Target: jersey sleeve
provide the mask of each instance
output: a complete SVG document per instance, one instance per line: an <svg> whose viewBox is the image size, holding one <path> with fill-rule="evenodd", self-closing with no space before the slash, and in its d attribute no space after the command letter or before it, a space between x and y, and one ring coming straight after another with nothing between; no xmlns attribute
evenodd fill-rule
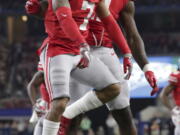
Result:
<svg viewBox="0 0 180 135"><path fill-rule="evenodd" d="M48 92L44 83L43 82L40 86L40 89L42 100L43 98L46 102L50 103L50 100Z"/></svg>

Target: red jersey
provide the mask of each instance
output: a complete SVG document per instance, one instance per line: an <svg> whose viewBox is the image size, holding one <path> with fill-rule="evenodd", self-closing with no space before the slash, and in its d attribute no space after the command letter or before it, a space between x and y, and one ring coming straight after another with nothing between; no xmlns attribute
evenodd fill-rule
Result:
<svg viewBox="0 0 180 135"><path fill-rule="evenodd" d="M89 34L86 40L87 40L88 44L94 46L103 46L111 48L113 48L112 41L109 36L107 32L105 30L103 24L98 17L94 14L94 16L90 19L89 24L90 28L89 30ZM105 0L106 4L109 8L111 13L114 17L117 20L119 17L120 13L126 5L127 4L129 0Z"/></svg>
<svg viewBox="0 0 180 135"><path fill-rule="evenodd" d="M169 81L171 84L175 86L175 89L173 91L173 95L176 105L180 106L180 71L177 71L177 72L170 74Z"/></svg>
<svg viewBox="0 0 180 135"><path fill-rule="evenodd" d="M43 82L40 86L40 91L42 99L44 100L49 104L50 104L50 100L48 92L46 88L45 82L44 84ZM40 62L38 65L38 71L43 71L43 68ZM44 39L44 41L45 41L45 40ZM43 44L42 45L43 47Z"/></svg>
<svg viewBox="0 0 180 135"><path fill-rule="evenodd" d="M40 90L43 101L44 99L49 105L50 101L50 100L48 92L46 88L45 83L42 83L40 86Z"/></svg>
<svg viewBox="0 0 180 135"><path fill-rule="evenodd" d="M49 37L48 37L45 39L44 40L41 46L37 51L37 54L39 57L42 51L46 46L47 44L48 46L49 41ZM38 67L39 69L39 66Z"/></svg>
<svg viewBox="0 0 180 135"><path fill-rule="evenodd" d="M52 5L52 0L48 0L48 9L45 15L45 20L44 20L46 32L48 34L49 40L48 55L52 57L53 56L60 54L79 54L80 50L80 45L77 43L69 39L63 31L59 24L58 18L57 17L53 10ZM70 4L72 12L72 16L78 26L80 31L85 38L87 37L88 33L88 21L89 19L92 15L94 11L95 7L95 4L100 0L70 0Z"/></svg>

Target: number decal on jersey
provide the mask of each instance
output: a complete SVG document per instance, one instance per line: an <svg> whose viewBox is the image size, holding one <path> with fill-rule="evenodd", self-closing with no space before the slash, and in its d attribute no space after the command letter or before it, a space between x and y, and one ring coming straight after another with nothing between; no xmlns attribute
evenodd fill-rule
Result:
<svg viewBox="0 0 180 135"><path fill-rule="evenodd" d="M83 0L82 7L81 9L84 10L90 9L90 10L87 16L84 20L84 21L80 26L80 30L87 30L87 26L90 18L92 15L94 10L95 4L87 1Z"/></svg>

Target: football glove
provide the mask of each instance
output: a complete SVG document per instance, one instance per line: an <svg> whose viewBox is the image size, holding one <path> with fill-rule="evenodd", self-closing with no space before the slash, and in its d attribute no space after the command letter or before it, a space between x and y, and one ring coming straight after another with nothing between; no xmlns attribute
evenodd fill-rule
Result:
<svg viewBox="0 0 180 135"><path fill-rule="evenodd" d="M82 57L81 58L81 59L78 65L79 68L85 68L89 66L90 60L90 49L88 44L86 43L82 43L84 44L81 44L80 52Z"/></svg>
<svg viewBox="0 0 180 135"><path fill-rule="evenodd" d="M151 92L151 96L152 96L156 93L158 92L159 88L157 86L157 81L155 76L153 72L153 71L150 70L150 65L148 64L146 64L143 69L143 70L145 74L146 79L150 85L153 89Z"/></svg>
<svg viewBox="0 0 180 135"><path fill-rule="evenodd" d="M40 4L38 0L28 0L25 5L25 7L27 14L34 15L32 14L37 14L40 10Z"/></svg>
<svg viewBox="0 0 180 135"><path fill-rule="evenodd" d="M47 113L48 109L48 103L42 99L39 99L35 102L37 103L33 106L33 110L37 113L38 117L40 117L45 114Z"/></svg>
<svg viewBox="0 0 180 135"><path fill-rule="evenodd" d="M124 55L123 63L124 73L126 74L124 78L124 79L129 80L130 77L132 73L133 64L132 63L132 54L129 53Z"/></svg>

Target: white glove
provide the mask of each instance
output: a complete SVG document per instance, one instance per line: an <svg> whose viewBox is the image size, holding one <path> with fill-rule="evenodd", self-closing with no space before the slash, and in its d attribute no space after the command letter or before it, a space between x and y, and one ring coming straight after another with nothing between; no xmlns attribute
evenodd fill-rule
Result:
<svg viewBox="0 0 180 135"><path fill-rule="evenodd" d="M81 44L80 52L81 52L82 57L78 65L76 66L80 68L85 68L89 66L90 60L90 49L88 44L86 43L82 43L84 44Z"/></svg>
<svg viewBox="0 0 180 135"><path fill-rule="evenodd" d="M128 53L130 54L125 54L123 60L123 66L125 75L124 79L129 80L130 77L132 73L133 64L132 63L132 54Z"/></svg>

